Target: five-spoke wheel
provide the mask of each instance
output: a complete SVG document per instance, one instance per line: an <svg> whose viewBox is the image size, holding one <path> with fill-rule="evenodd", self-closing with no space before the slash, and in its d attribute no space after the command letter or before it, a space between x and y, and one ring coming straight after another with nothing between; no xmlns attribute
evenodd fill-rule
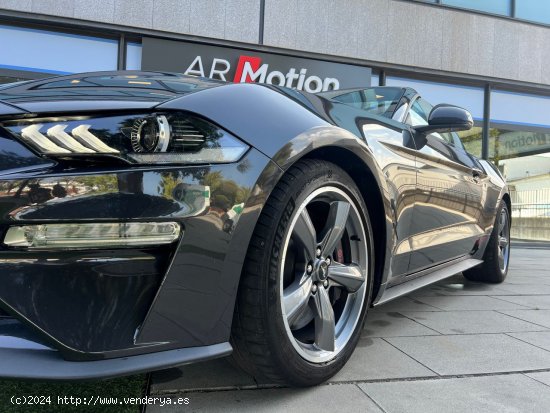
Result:
<svg viewBox="0 0 550 413"><path fill-rule="evenodd" d="M284 243L280 282L282 311L284 316L287 333L296 351L304 358L312 362L322 362L335 356L347 343L359 319L365 298L367 266L367 242L364 226L357 207L349 196L339 188L328 186L312 192L297 209L289 227Z"/></svg>
<svg viewBox="0 0 550 413"><path fill-rule="evenodd" d="M323 160L303 159L291 167L281 179L263 209L251 240L237 298L232 330L233 360L250 374L264 381L295 386L311 386L325 381L341 369L353 352L359 340L371 298L374 268L374 255L372 233L367 207L357 186L348 174L336 165Z"/></svg>
<svg viewBox="0 0 550 413"><path fill-rule="evenodd" d="M498 255L499 267L502 272L506 272L509 260L510 242L510 229L508 213L507 209L502 209L499 216L498 225Z"/></svg>

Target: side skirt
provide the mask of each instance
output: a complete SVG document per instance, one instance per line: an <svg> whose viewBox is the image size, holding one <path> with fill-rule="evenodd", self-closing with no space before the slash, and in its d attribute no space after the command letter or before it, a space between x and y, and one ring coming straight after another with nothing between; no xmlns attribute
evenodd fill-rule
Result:
<svg viewBox="0 0 550 413"><path fill-rule="evenodd" d="M468 258L448 263L414 274L409 275L408 277L414 277L414 278L394 286L386 289L381 297L373 306L377 306L421 288L476 266L482 263L484 261L478 259ZM424 275L420 274L425 273Z"/></svg>

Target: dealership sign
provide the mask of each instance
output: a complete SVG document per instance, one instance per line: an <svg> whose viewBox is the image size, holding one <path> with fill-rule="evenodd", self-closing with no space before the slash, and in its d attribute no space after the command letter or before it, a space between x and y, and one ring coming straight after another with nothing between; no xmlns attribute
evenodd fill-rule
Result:
<svg viewBox="0 0 550 413"><path fill-rule="evenodd" d="M546 152L550 149L550 134L540 132L518 131L511 131L509 132L501 133L498 138L498 156L506 158L507 157L515 157L521 154L523 156Z"/></svg>
<svg viewBox="0 0 550 413"><path fill-rule="evenodd" d="M231 82L253 82L284 86L313 93L344 88L361 87L370 87L371 69L366 67L291 56L242 50L238 49L150 38L143 38L143 46L142 69L177 72Z"/></svg>

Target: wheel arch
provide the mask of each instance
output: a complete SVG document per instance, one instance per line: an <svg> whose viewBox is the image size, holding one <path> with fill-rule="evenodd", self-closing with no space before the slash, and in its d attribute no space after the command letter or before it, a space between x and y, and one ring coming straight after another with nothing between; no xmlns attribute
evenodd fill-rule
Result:
<svg viewBox="0 0 550 413"><path fill-rule="evenodd" d="M375 264L375 274L372 299L375 300L384 284L385 269L390 257L388 244L393 226L387 219L390 214L389 200L384 197L384 193L388 193L383 173L378 166L369 147L352 133L338 127L330 125L314 127L296 136L282 145L273 153L267 153L272 162L260 175L254 187L262 189L245 204L245 211L251 211L240 217L229 247L243 253L242 259L237 259L240 269L235 287L239 290L245 265L245 257L250 246L252 234L267 201L287 170L302 159L321 159L334 163L349 174L358 187L367 206L374 236Z"/></svg>
<svg viewBox="0 0 550 413"><path fill-rule="evenodd" d="M506 191L503 195L502 200L506 203L509 213L510 226L512 223L512 207L510 194L507 192Z"/></svg>

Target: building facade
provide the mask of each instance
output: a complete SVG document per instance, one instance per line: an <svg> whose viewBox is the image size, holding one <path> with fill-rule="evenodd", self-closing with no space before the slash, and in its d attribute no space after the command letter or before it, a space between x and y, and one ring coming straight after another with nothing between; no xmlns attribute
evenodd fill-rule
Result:
<svg viewBox="0 0 550 413"><path fill-rule="evenodd" d="M470 109L475 120L475 128L460 135L467 149L475 155L493 160L509 180L515 205L513 215L517 223L536 221L537 231L532 236L526 223L517 237L550 240L550 229L541 231L539 222L550 222L550 2L534 0L209 0L0 0L0 83L85 71L128 69L176 71L231 81L254 81L283 85L313 92L338 88L381 85L406 85L414 88L431 103L452 103Z"/></svg>

